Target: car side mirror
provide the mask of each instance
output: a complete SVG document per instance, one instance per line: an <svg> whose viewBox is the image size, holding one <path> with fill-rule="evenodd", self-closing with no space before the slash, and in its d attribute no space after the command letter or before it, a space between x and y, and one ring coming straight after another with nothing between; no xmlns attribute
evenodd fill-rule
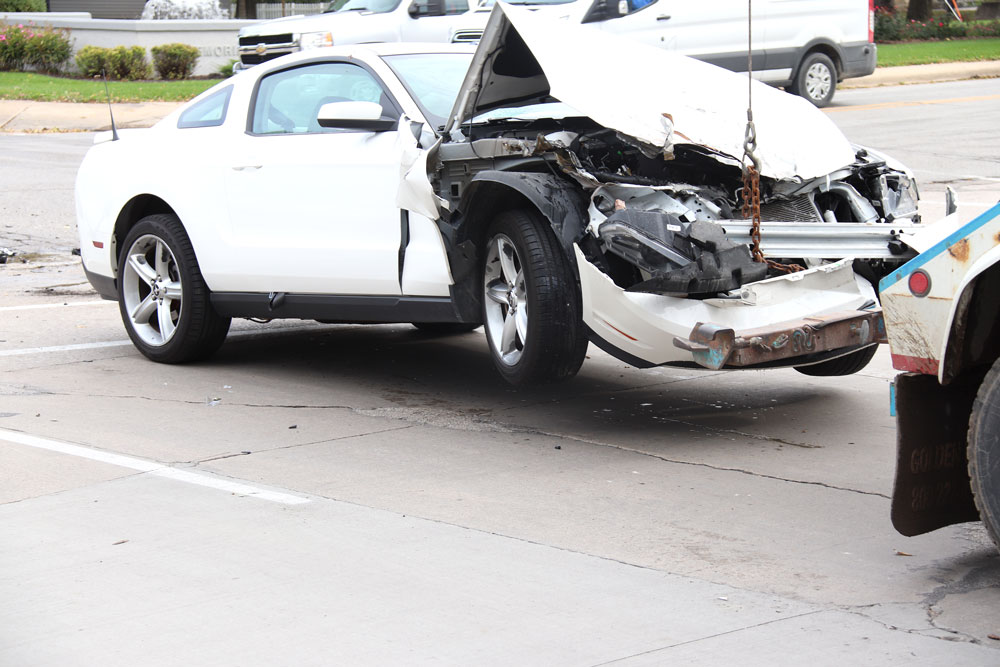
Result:
<svg viewBox="0 0 1000 667"><path fill-rule="evenodd" d="M415 19L423 17L438 16L443 16L445 12L443 0L414 0L408 9L409 16Z"/></svg>
<svg viewBox="0 0 1000 667"><path fill-rule="evenodd" d="M322 128L351 129L364 130L374 132L382 132L394 129L399 119L382 116L382 106L374 102L356 101L345 101L343 102L332 102L322 105L317 114L317 122Z"/></svg>

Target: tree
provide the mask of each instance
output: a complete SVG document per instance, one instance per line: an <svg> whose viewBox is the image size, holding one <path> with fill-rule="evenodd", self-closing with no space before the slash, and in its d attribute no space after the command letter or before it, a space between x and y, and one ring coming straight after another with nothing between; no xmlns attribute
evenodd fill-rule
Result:
<svg viewBox="0 0 1000 667"><path fill-rule="evenodd" d="M237 0L236 18L241 19L257 19L257 0Z"/></svg>
<svg viewBox="0 0 1000 667"><path fill-rule="evenodd" d="M906 16L907 20L927 21L932 18L933 0L910 0Z"/></svg>

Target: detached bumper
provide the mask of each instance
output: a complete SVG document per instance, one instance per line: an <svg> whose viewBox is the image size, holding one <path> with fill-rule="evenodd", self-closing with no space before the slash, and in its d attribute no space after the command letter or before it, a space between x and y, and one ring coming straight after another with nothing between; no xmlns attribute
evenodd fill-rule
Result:
<svg viewBox="0 0 1000 667"><path fill-rule="evenodd" d="M690 352L695 362L709 369L738 368L772 365L798 357L811 357L820 353L842 350L849 351L874 344L887 342L882 311L847 311L789 321L759 328L740 331L708 323L698 323L687 338L675 337L673 343L677 347Z"/></svg>
<svg viewBox="0 0 1000 667"><path fill-rule="evenodd" d="M855 274L849 259L796 273L747 284L718 298L688 298L669 295L626 291L587 260L577 246L576 253L582 296L582 316L596 345L632 366L647 367L667 364L686 366L697 364L711 368L759 365L790 366L814 363L884 340L884 325L872 285ZM676 338L708 347L718 333L718 359L711 359L707 349L683 349L674 344ZM756 340L769 348L766 359Z"/></svg>

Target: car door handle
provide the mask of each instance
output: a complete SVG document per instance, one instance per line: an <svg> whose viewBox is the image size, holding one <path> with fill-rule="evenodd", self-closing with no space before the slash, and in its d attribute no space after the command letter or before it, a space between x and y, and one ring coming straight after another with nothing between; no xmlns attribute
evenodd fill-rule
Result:
<svg viewBox="0 0 1000 667"><path fill-rule="evenodd" d="M242 166L233 166L232 169L236 171L256 170L262 168L262 165L244 165Z"/></svg>
<svg viewBox="0 0 1000 667"><path fill-rule="evenodd" d="M671 19L671 15L661 15L656 18L657 21L662 21L669 20Z"/></svg>

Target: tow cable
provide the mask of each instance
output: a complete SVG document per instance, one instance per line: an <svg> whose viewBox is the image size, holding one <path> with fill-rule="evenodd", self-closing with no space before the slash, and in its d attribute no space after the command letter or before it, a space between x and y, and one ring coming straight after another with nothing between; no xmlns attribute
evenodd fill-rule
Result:
<svg viewBox="0 0 1000 667"><path fill-rule="evenodd" d="M760 203L760 159L756 156L757 140L752 110L752 86L753 82L752 53L752 0L748 0L748 97L747 120L744 143L743 161L742 218L752 220L750 232L751 240L751 253L755 262L765 263L771 268L781 273L791 273L805 270L805 267L795 264L787 265L765 258L760 246L760 226L761 222Z"/></svg>

